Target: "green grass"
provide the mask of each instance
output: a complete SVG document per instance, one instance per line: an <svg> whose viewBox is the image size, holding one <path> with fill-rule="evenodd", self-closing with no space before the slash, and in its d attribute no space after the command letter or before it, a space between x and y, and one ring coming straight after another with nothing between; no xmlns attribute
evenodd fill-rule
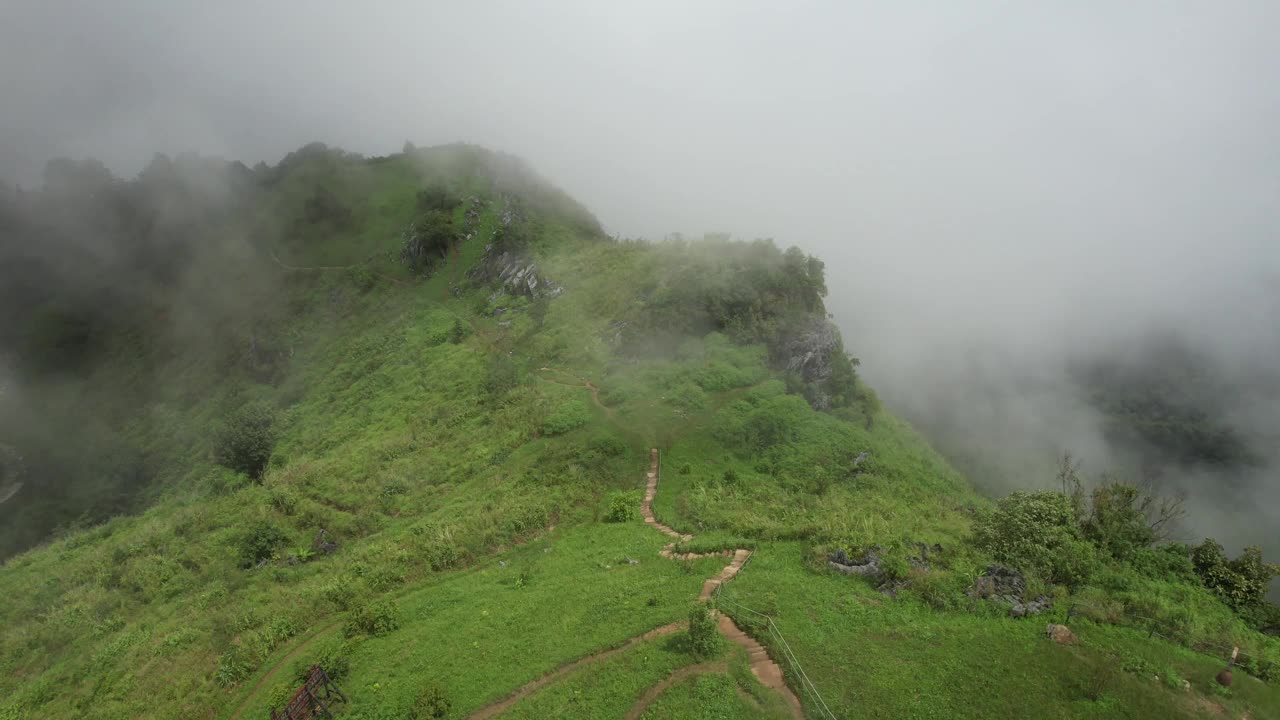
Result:
<svg viewBox="0 0 1280 720"><path fill-rule="evenodd" d="M892 600L860 579L804 569L802 548L792 543L762 545L749 566L725 591L725 598L771 615L810 678L838 718L959 718L1034 717L1053 718L1202 717L1207 703L1218 703L1236 716L1249 709L1255 717L1268 717L1280 710L1280 692L1255 680L1238 681L1229 699L1210 694L1210 685L1222 662L1167 643L1149 641L1143 632L1073 620L1071 627L1081 640L1080 646L1061 646L1044 638L1045 623L1062 620L1062 611L1026 620L1010 619L997 612L940 612L915 599ZM1170 688L1150 677L1123 672L1122 658L1135 653L1146 657L1155 668L1173 667L1195 687L1192 693ZM725 611L749 624L751 615L726 603ZM1099 700L1088 699L1089 691L1101 681Z"/></svg>
<svg viewBox="0 0 1280 720"><path fill-rule="evenodd" d="M760 718L788 718L785 709L767 704L775 700L762 692L759 698L742 689L740 682L728 674L704 674L687 679L671 687L656 700L641 716L642 720L756 720Z"/></svg>
<svg viewBox="0 0 1280 720"><path fill-rule="evenodd" d="M598 524L556 532L505 555L506 568L492 562L432 587L415 592L400 602L404 628L390 635L365 641L354 655L350 687L361 691L378 682L391 704L408 700L425 680L439 682L460 710L476 709L565 664L684 617L704 578L724 564L717 559L699 561L687 567L658 557L662 538L639 522L619 524ZM627 564L627 558L640 560L638 565Z"/></svg>
<svg viewBox="0 0 1280 720"><path fill-rule="evenodd" d="M693 663L693 659L684 648L683 633L649 641L603 661L586 667L520 701L500 716L504 718L533 720L541 718L622 718L647 689L661 681L675 670Z"/></svg>
<svg viewBox="0 0 1280 720"><path fill-rule="evenodd" d="M348 654L353 670L342 682L353 697L352 709L408 705L427 682L439 683L458 709L475 709L564 664L681 618L705 576L717 571L722 562L710 559L686 565L658 558L661 538L638 522L619 524L594 524L547 533L536 540L500 554L471 569L449 574L397 594L395 601L401 628L383 637L357 638ZM269 687L236 703L255 707L272 694ZM322 654L320 645L313 654L295 659L290 665L304 668ZM340 638L342 629L336 626L326 634ZM639 559L639 565L629 565L626 558Z"/></svg>
<svg viewBox="0 0 1280 720"><path fill-rule="evenodd" d="M431 150L374 161L309 157L278 178L253 223L286 262L302 266L359 264L368 271L283 272L278 302L263 304L261 337L289 350L267 380L235 370L236 348L186 358L153 376L165 389L130 423L163 462L165 483L148 510L64 535L3 564L0 585L9 601L0 610L0 719L95 717L263 716L309 662L346 659L347 717L394 717L429 684L439 685L461 717L568 663L619 645L653 628L684 619L704 580L724 567L723 557L682 563L657 556L668 539L639 522L604 523L613 496L639 497L651 447L662 448L662 479L654 510L661 521L698 537L680 548L697 553L752 546L757 553L724 595L775 617L807 672L839 717L1190 717L1200 700L1260 718L1277 711L1277 690L1243 677L1230 697L1209 696L1210 660L1132 629L1073 620L1085 644L1065 649L1042 639L1043 620L1012 621L990 607L964 601L963 588L986 560L969 546L970 523L989 505L908 426L884 412L840 416L813 411L768 364L764 345L731 340L731 328L626 349L623 336L679 273L696 272L714 252L696 246L602 242L576 204L520 175L500 181L471 172L486 161L472 150ZM664 637L580 669L517 703L510 717L617 717L668 673L696 661ZM429 278L413 278L395 258L422 184L439 181L483 200L474 236ZM741 656L728 654L729 671L685 680L658 697L646 718L769 717L779 700L751 677ZM466 281L508 208L521 207L542 272L565 287L550 302L514 297ZM208 432L227 413L250 399L278 407L278 440L260 484L212 464ZM944 569L913 581L901 600L888 600L863 580L820 572L826 549L875 546L902 563L917 542L942 544ZM1200 630L1258 643L1212 596L1118 581L1087 596L1101 603L1148 591L1196 609ZM1193 681L1192 696L1121 670L1093 701L1084 690L1097 671L1138 655ZM353 213L350 231L299 223L304 203L319 184L334 192ZM239 551L251 526L272 525L286 538L263 568L240 568ZM350 613L390 602L398 627L375 637L343 637ZM337 553L288 562L322 527L341 544ZM147 375L122 354L101 380ZM718 282L733 288L733 271L722 269ZM585 382L599 386L599 407Z"/></svg>

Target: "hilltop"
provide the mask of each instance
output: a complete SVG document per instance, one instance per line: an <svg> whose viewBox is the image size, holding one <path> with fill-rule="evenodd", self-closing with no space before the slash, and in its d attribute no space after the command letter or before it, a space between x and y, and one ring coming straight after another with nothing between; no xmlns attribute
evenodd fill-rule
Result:
<svg viewBox="0 0 1280 720"><path fill-rule="evenodd" d="M1280 655L1261 557L1163 543L1148 516L1161 502L1105 483L1092 493L1064 466L1062 491L988 500L879 401L858 375L857 338L842 339L825 310L827 268L797 248L717 236L647 242L608 237L591 213L515 157L457 144L369 159L313 143L272 166L159 156L137 180L119 181L95 163L52 163L43 191L0 193L4 302L0 478L0 588L10 600L0 612L0 718L264 717L285 702L310 664L321 663L349 698L334 709L345 718L468 717L792 717L798 703L806 717L1198 717L1208 711L1259 718L1280 712ZM1243 651L1230 691L1213 681L1233 646ZM1066 622L1073 643L1046 639L1046 624Z"/></svg>

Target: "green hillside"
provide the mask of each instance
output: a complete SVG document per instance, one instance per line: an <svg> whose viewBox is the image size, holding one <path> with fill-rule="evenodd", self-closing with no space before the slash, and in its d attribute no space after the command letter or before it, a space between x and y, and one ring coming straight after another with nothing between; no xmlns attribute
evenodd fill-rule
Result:
<svg viewBox="0 0 1280 720"><path fill-rule="evenodd" d="M511 717L790 718L789 691L810 718L1105 718L1280 717L1280 641L1264 633L1277 617L1263 595L1274 566L1162 542L1125 486L984 499L907 425L886 412L857 375L857 338L841 338L825 315L826 268L799 250L717 237L651 243L608 238L589 212L515 159L461 144L368 159L312 144L273 167L173 170L186 192L161 204L154 188L95 177L92 192L63 188L67 198L119 198L82 221L118 220L117 252L75 260L69 230L35 220L56 197L3 198L0 232L46 239L21 276L81 289L23 298L32 311L7 315L8 376L0 434L0 489L4 564L0 571L0 718L265 718L288 699L311 663L323 664L349 699L333 708L339 718ZM660 461L652 525L641 514L652 448ZM1213 680L1233 646L1242 652L1229 690ZM730 564L736 572L703 604L698 594ZM1059 645L1045 632L1065 620L1079 642ZM780 667L787 689L771 688L763 664ZM1010 610L1033 602L1048 609L1023 618ZM180 186L167 174L154 187Z"/></svg>

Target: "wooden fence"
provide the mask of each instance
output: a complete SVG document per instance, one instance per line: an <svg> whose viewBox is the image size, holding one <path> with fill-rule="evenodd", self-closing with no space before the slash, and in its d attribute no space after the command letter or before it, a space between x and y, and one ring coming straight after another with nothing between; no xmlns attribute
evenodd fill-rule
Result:
<svg viewBox="0 0 1280 720"><path fill-rule="evenodd" d="M317 717L332 718L329 707L335 696L345 702L346 698L337 686L319 665L314 665L309 669L305 682L282 709L272 709L271 720L310 720Z"/></svg>

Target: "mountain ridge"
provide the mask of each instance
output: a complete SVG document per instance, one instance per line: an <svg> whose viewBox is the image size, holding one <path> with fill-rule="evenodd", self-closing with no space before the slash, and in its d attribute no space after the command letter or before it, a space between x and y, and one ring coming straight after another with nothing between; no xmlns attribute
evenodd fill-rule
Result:
<svg viewBox="0 0 1280 720"><path fill-rule="evenodd" d="M1019 552L976 544L972 532L1020 510L988 502L904 423L882 409L825 313L826 267L798 249L718 237L650 243L607 238L589 211L509 157L461 144L368 159L312 143L269 168L157 161L131 186L104 178L95 165L55 165L55 190L81 199L5 199L3 252L44 262L42 293L103 275L90 292L44 295L6 341L20 398L6 395L3 427L29 483L0 510L8 528L40 508L30 497L98 512L33 522L10 547L40 545L5 559L0 584L16 600L4 610L0 718L221 716L238 706L263 714L293 687L291 671L253 691L299 644L319 633L305 660L325 662L352 696L344 717L409 717L428 694L465 714L576 658L685 617L704 579L721 569L714 559L654 560L662 548L637 516L649 448L662 448L667 470L651 511L693 538L673 551L693 554L754 547L758 557L732 584L737 602L775 616L815 685L840 716L910 716L919 710L912 692L868 662L910 668L954 717L984 717L963 700L992 666L1016 689L991 700L1014 705L1046 677L1057 689L1044 705L1083 718L1136 703L1187 715L1184 697L1121 672L1108 705L1074 697L1071 683L1117 653L1150 658L1162 675L1203 673L1207 662L1174 643L1148 642L1127 613L1191 608L1186 638L1238 641L1258 663L1274 662L1276 646L1255 633L1167 551L1131 547L1141 562L1166 563L1152 575L1098 554L1084 524L1053 526L1032 540L1095 559L1098 582L1077 588L1026 558L1026 581L1057 601L1119 606L1075 628L1087 643L1075 651L1032 643L1040 631L968 591L990 562ZM693 664L688 632L616 658L631 674L604 669L580 701L573 685L553 685L510 712L622 716L641 694L628 689ZM733 683L713 688L712 708L760 694L739 655L719 649ZM1273 690L1246 684L1224 699L1196 674L1196 694L1232 710L1274 707ZM64 210L52 241L33 244L21 208L48 202ZM114 211L129 219L95 241L100 264L75 262L85 230ZM826 570L828 554L848 552L881 567L872 583ZM173 193L224 170L236 192ZM76 456L64 438L85 427L101 439ZM738 615L735 620L773 654L778 642ZM109 274L140 255L158 257L126 275ZM332 551L311 542L320 528L337 541Z"/></svg>

